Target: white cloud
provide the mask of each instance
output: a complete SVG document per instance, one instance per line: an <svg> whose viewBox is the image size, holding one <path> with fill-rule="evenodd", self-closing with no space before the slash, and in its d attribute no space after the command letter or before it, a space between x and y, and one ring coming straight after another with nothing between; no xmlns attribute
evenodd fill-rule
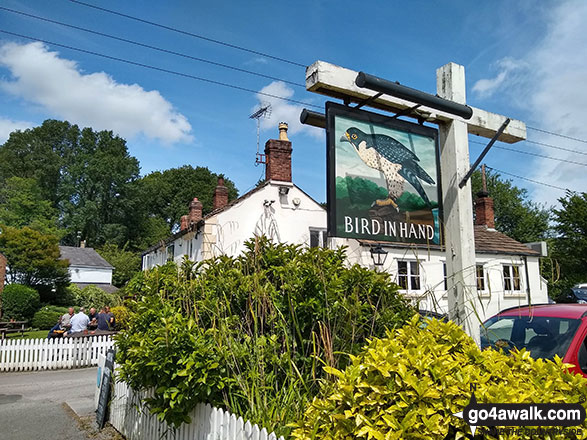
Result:
<svg viewBox="0 0 587 440"><path fill-rule="evenodd" d="M475 93L481 98L489 97L499 90L507 79L511 82L513 74L524 67L523 63L508 57L507 57L497 61L496 65L498 72L495 77L487 79L480 79L473 85L472 90Z"/></svg>
<svg viewBox="0 0 587 440"><path fill-rule="evenodd" d="M257 94L260 105L265 105L270 104L271 108L270 116L260 119L262 131L270 130L277 133L278 122L284 122L288 123L288 133L294 135L298 133L305 133L311 135L320 139L324 138L324 130L310 126L301 124L300 119L300 115L303 109L302 105L292 104L284 100L261 94ZM287 98L293 98L294 94L294 90L281 81L274 81L259 91L265 94Z"/></svg>
<svg viewBox="0 0 587 440"><path fill-rule="evenodd" d="M59 53L51 51L39 41L27 44L7 43L0 47L0 65L10 70L13 79L0 82L0 86L7 92L40 106L53 116L84 126L89 126L98 130L107 129L128 138L141 134L166 143L173 143L191 140L191 127L185 116L181 114L157 91L147 91L137 84L118 84L108 73L100 72L87 74L81 71L76 62L59 57Z"/></svg>
<svg viewBox="0 0 587 440"><path fill-rule="evenodd" d="M29 128L37 124L26 121L21 121L4 118L0 116L0 144L2 144L9 138L9 134L17 130L23 130Z"/></svg>

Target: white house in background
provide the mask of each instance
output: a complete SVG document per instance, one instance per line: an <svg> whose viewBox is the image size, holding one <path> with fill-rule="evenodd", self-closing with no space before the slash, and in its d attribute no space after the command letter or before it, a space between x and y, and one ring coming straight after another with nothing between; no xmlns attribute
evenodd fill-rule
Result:
<svg viewBox="0 0 587 440"><path fill-rule="evenodd" d="M111 265L92 248L64 246L59 246L61 255L60 259L69 261L69 272L71 283L76 285L81 288L93 285L100 288L105 291L110 293L118 290L112 283L113 266Z"/></svg>
<svg viewBox="0 0 587 440"><path fill-rule="evenodd" d="M292 146L287 137L287 125L281 122L279 140L268 140L265 147L266 167L266 178L264 183L228 204L228 192L220 178L214 194L214 211L202 217L202 205L196 197L189 205L189 214L182 217L180 231L162 242L146 250L142 256L142 268L146 270L171 260L179 262L186 256L193 261L199 261L223 254L234 256L242 252L246 241L254 236L263 234L279 242L327 247L347 246L347 256L350 263L375 268L370 250L379 244L387 253L385 264L377 270L385 270L391 274L407 296L419 302L421 308L445 313L447 309L445 251L439 246L423 246L382 243L354 239L326 238L327 214L324 208L291 181L291 162ZM485 310L478 311L482 318L490 316L505 308L521 304L547 303L548 299L546 284L539 274L539 260L541 253L498 232L493 227L493 200L482 193L476 202L475 244L477 259L477 289Z"/></svg>

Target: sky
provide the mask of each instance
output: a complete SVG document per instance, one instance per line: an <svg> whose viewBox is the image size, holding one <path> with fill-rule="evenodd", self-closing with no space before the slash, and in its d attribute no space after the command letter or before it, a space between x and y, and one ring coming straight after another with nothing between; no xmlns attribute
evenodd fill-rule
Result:
<svg viewBox="0 0 587 440"><path fill-rule="evenodd" d="M395 81L429 93L436 94L436 69L450 61L466 66L467 104L527 122L529 140L512 145L497 143L483 162L527 191L531 199L550 208L568 190L585 191L587 180L587 125L584 121L587 105L587 32L587 2L578 0L536 0L472 2L466 0L435 2L424 0L374 2L364 11L356 1L223 1L213 2L133 0L87 0L83 2L143 20L139 21L92 8L71 0L3 0L0 6L0 100L0 144L15 130L33 127L48 119L64 120L99 130L111 130L126 139L130 153L140 160L142 174L184 165L204 166L233 180L242 195L264 176L263 167L254 165L257 148L256 122L248 117L261 105L271 104L271 116L260 120L261 153L266 139L277 138L279 121L289 122L289 137L293 144L293 181L320 202L326 199L326 136L323 130L299 124L299 115L304 105L323 106L327 98L304 90L305 66L321 60ZM470 137L470 158L475 160L489 139ZM258 93L282 97L301 102L289 102ZM79 28L66 27L45 20L59 21ZM45 21L6 10L2 8L40 17ZM137 44L111 39L107 35L133 41ZM104 34L84 32L80 27Z"/></svg>

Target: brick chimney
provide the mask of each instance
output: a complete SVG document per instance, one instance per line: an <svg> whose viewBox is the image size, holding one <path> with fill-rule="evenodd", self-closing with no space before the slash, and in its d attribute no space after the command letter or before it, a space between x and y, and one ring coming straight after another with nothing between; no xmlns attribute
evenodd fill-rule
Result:
<svg viewBox="0 0 587 440"><path fill-rule="evenodd" d="M291 169L291 163L292 145L287 136L288 123L281 122L279 125L279 139L277 140L272 139L267 141L265 146L266 164L266 176L265 180L273 180L291 182L292 180Z"/></svg>
<svg viewBox="0 0 587 440"><path fill-rule="evenodd" d="M488 227L486 228L495 229L494 212L494 202L493 200L486 191L481 191L477 194L477 198L475 201L475 225L483 225Z"/></svg>
<svg viewBox="0 0 587 440"><path fill-rule="evenodd" d="M189 216L187 215L183 215L182 217L181 215L180 226L180 230L183 230L181 231L188 229L189 223Z"/></svg>
<svg viewBox="0 0 587 440"><path fill-rule="evenodd" d="M197 199L199 198L195 198L190 202L189 206L188 223L191 224L195 224L202 220L202 211L203 207L202 203Z"/></svg>
<svg viewBox="0 0 587 440"><path fill-rule="evenodd" d="M218 182L214 192L213 201L213 210L220 209L226 206L228 202L228 188L224 184L224 177L218 177Z"/></svg>

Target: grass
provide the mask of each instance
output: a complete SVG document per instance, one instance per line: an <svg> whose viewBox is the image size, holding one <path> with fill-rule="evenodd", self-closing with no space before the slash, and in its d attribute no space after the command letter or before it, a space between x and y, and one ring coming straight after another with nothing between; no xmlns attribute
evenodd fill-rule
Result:
<svg viewBox="0 0 587 440"><path fill-rule="evenodd" d="M48 330L30 330L24 332L24 336L22 336L20 332L18 333L10 333L6 335L6 339L30 339L47 338Z"/></svg>

